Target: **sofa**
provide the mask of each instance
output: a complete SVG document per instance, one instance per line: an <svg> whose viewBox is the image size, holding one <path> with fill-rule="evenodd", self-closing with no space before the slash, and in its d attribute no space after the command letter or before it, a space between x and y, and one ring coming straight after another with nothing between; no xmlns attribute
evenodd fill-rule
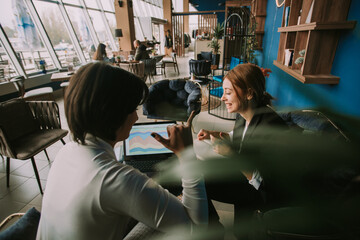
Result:
<svg viewBox="0 0 360 240"><path fill-rule="evenodd" d="M201 109L201 89L200 85L193 81L182 79L174 79L172 80L162 80L155 83L149 88L149 95L146 101L143 105L143 114L147 116L147 118L158 119L181 121L186 121L190 115L192 111L199 113Z"/></svg>

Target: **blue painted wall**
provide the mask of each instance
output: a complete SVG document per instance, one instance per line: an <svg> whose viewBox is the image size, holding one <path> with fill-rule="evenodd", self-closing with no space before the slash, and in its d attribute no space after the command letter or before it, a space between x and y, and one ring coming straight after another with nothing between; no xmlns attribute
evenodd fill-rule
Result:
<svg viewBox="0 0 360 240"><path fill-rule="evenodd" d="M281 24L283 7L277 8L274 0L268 0L267 13L263 43L263 50L262 54L258 56L258 64L267 68L271 68L272 72L270 76L267 80L267 91L277 99L274 103L275 106L282 107L289 107L302 109L307 108L327 108L338 113L360 117L360 21L360 0L352 0L348 16L348 20L357 20L356 28L352 30L342 30L332 69L332 74L340 77L339 85L304 84L292 77L273 65L273 61L277 58L278 47L280 35L277 31Z"/></svg>

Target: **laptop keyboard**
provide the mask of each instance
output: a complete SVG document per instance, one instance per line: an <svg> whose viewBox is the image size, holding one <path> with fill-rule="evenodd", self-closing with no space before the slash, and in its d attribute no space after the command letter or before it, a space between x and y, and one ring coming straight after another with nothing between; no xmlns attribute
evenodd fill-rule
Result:
<svg viewBox="0 0 360 240"><path fill-rule="evenodd" d="M133 167L139 170L144 173L152 172L156 172L155 165L160 162L164 160L162 159L158 160L146 160L142 161L138 160L134 161L124 161L124 163Z"/></svg>

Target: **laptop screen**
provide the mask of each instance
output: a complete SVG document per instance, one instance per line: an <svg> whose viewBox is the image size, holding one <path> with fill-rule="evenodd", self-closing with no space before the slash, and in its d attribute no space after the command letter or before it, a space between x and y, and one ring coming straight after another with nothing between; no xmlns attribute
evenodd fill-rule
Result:
<svg viewBox="0 0 360 240"><path fill-rule="evenodd" d="M167 130L167 126L174 124L176 123L173 121L169 122L162 122L138 123L134 124L130 132L129 136L124 142L124 160L141 160L151 158L162 158L171 156L173 153L156 140L150 135L153 132L155 132L162 136L166 138L168 137Z"/></svg>

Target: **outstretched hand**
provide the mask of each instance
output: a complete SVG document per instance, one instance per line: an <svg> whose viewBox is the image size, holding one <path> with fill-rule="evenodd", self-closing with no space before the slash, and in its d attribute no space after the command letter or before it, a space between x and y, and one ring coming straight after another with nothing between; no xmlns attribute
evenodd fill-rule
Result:
<svg viewBox="0 0 360 240"><path fill-rule="evenodd" d="M172 151L177 155L188 146L192 145L193 141L191 132L191 128L193 119L195 116L195 111L193 111L187 121L186 124L178 124L172 125L167 127L168 137L169 138L165 138L155 132L151 133L152 138L153 137L163 145L167 148Z"/></svg>
<svg viewBox="0 0 360 240"><path fill-rule="evenodd" d="M231 142L230 141L230 137L228 133L220 132L216 135L210 134L210 138L213 145L213 148L214 152L219 153L217 154L223 155L225 156L230 154L231 150L227 143Z"/></svg>

